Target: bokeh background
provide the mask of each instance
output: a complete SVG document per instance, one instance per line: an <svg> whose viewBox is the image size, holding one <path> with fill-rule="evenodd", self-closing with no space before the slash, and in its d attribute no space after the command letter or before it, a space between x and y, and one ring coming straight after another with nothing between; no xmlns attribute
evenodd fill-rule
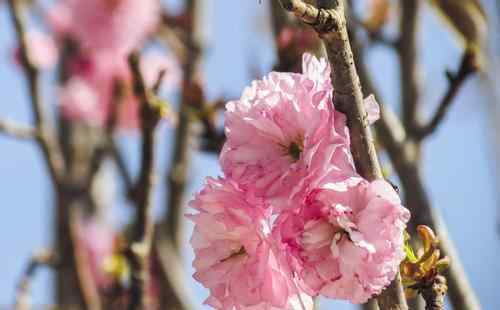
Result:
<svg viewBox="0 0 500 310"><path fill-rule="evenodd" d="M440 130L427 141L424 152L424 175L434 205L440 212L459 251L466 271L484 309L499 309L498 280L500 273L500 243L498 225L498 192L497 145L498 135L495 123L500 121L497 117L500 102L495 102L495 92L498 87L487 81L486 77L476 75L466 83L460 92L452 109ZM50 244L53 201L48 178L37 147L29 141L19 141L0 135L0 290L0 305L13 304L16 284L32 252ZM223 95L229 98L237 98L245 86L258 74L266 74L275 62L275 53L269 22L268 0L205 0L203 20L206 37L206 51L203 62L208 95L212 98ZM426 112L432 111L445 89L447 82L444 71L449 68L455 68L461 56L460 47L429 7L424 5L419 42L421 47L418 56L422 63L423 102ZM0 0L0 117L30 123L30 114L23 77L13 61L12 50L16 44L6 6ZM382 45L372 49L368 56L372 73L387 103L394 103L399 101L398 64L395 55ZM205 177L220 174L216 156L194 150L191 154L191 165L186 201L200 188ZM185 273L194 302L200 309L207 292L191 278L192 251L188 245L191 225L185 224ZM52 300L51 272L42 269L37 276L32 290L34 305L50 304ZM484 0L483 4L490 16L490 52L495 56L500 56L500 50L497 17L500 13L500 5L494 0ZM172 129L163 124L158 145L160 176L165 174L170 156ZM139 153L136 134L119 136L120 145L126 150L128 163L135 171L138 166ZM122 225L131 213L130 208L122 198L116 197L109 218L117 226ZM54 77L49 74L44 77L44 97L53 98ZM321 301L322 309L352 309L350 305L335 302L336 307L330 307L331 302ZM182 9L182 1L173 0L164 2L172 12ZM498 76L498 63L491 62L488 70L495 83ZM157 200L163 199L163 180L159 180ZM156 213L160 214L162 203L157 203ZM110 181L114 178L110 168ZM176 101L175 93L171 100Z"/></svg>

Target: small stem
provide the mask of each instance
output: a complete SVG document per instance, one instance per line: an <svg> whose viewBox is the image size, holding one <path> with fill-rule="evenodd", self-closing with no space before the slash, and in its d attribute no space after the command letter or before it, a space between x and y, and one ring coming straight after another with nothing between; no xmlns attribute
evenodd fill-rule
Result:
<svg viewBox="0 0 500 310"><path fill-rule="evenodd" d="M16 310L26 310L30 309L30 293L31 283L39 267L46 266L52 267L54 264L54 256L52 252L47 250L43 250L34 254L29 262L23 275L19 282L16 294L15 307Z"/></svg>
<svg viewBox="0 0 500 310"><path fill-rule="evenodd" d="M435 132L442 123L461 87L464 83L477 69L476 59L473 53L466 51L462 57L460 66L457 72L454 74L450 72L447 73L449 84L448 88L440 103L436 112L427 125L421 127L417 132L417 139L422 140L431 134Z"/></svg>
<svg viewBox="0 0 500 310"><path fill-rule="evenodd" d="M18 139L36 139L38 135L36 129L25 125L16 123L8 120L0 120L0 132L8 136Z"/></svg>
<svg viewBox="0 0 500 310"><path fill-rule="evenodd" d="M426 303L425 310L444 310L445 298L448 287L447 289L446 279L443 276L437 275L432 281L432 282L427 285L421 291L422 296Z"/></svg>

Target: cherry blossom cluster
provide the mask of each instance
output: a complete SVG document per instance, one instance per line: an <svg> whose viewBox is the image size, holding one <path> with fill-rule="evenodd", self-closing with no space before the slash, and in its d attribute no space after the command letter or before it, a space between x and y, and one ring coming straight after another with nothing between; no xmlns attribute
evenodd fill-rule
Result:
<svg viewBox="0 0 500 310"><path fill-rule="evenodd" d="M138 127L138 103L132 92L131 79L126 57L135 49L141 48L158 27L160 10L159 1L155 0L138 1L134 0L58 0L49 12L47 18L56 35L56 40L62 48L65 80L59 94L62 115L71 120L81 121L94 126L104 126L113 112L117 111L117 123L120 128L131 129ZM168 88L175 88L180 82L181 70L174 58L170 55L153 51L144 53L140 66L147 86L153 87L161 71L166 70L162 85ZM114 108L117 83L121 83L122 90L118 109Z"/></svg>
<svg viewBox="0 0 500 310"><path fill-rule="evenodd" d="M194 278L211 291L205 303L217 309L313 309L313 298L318 295L360 303L379 293L392 281L404 256L403 243L403 232L410 216L392 186L384 180L369 182L356 173L350 149L349 135L345 116L334 108L329 65L326 60L303 54L303 74L273 72L245 89L240 100L227 103L225 117L225 132L227 140L219 157L224 177L208 178L205 186L189 204L198 212L187 216L195 223L191 243L195 251ZM372 96L365 100L369 122L378 119L378 106Z"/></svg>

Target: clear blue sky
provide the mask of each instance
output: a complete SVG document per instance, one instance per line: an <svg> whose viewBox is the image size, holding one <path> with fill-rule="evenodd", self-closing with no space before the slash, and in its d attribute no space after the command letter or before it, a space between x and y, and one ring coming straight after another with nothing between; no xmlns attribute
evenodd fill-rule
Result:
<svg viewBox="0 0 500 310"><path fill-rule="evenodd" d="M500 308L497 285L497 278L500 273L500 241L496 232L497 208L493 158L493 147L488 144L487 96L483 96L479 78L467 82L444 125L425 147L424 172L433 203L440 211L460 252L464 265L485 309ZM46 173L37 148L31 142L20 142L0 135L0 206L4 212L0 219L0 305L12 303L16 284L32 251L48 245L51 238L52 197ZM273 49L269 35L263 31L267 26L267 0L260 5L258 0L219 0L207 2L206 18L208 39L205 66L209 96L224 94L237 96L249 81L254 65L265 73L273 63ZM460 56L459 49L448 33L439 30L441 26L433 15L426 10L420 42L424 46L419 55L424 65L422 72L425 94L422 102L426 109L431 110L444 90L446 82L443 72L447 68L455 68ZM0 117L29 123L30 117L23 79L11 61L10 54L14 44L10 22L4 6L0 5ZM399 99L397 64L392 54L379 47L369 55L374 77L379 82L385 101L395 103ZM215 156L194 153L192 157L189 193L199 189L205 176L219 174ZM43 304L51 301L50 272L44 271L37 276L33 290L34 304ZM206 296L206 291L190 279L192 251L186 245L186 276L198 306ZM123 143L128 153L131 166L136 167L137 153L134 137L123 137ZM171 140L171 131L167 128L162 132L161 158L168 158L167 149ZM53 91L49 76L47 76L45 93L49 100ZM165 170L165 163L160 163L161 175ZM343 304L335 309L350 309ZM179 1L167 1L175 6ZM190 232L187 224L186 240ZM117 208L125 208L118 202Z"/></svg>

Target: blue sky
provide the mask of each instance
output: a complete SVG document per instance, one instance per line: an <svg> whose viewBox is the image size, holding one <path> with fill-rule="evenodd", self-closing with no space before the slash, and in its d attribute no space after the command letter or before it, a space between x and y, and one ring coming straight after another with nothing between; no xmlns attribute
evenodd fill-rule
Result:
<svg viewBox="0 0 500 310"><path fill-rule="evenodd" d="M489 143L488 97L484 95L480 79L474 78L466 83L444 125L425 145L424 160L424 174L432 200L444 218L461 255L464 265L485 309L494 309L500 306L496 286L496 278L500 273L500 241L495 227L497 216L496 185L493 160L493 148ZM48 245L51 237L52 196L50 186L38 149L30 142L18 141L0 135L0 202L3 214L0 218L0 305L12 303L16 283L32 251ZM274 62L273 48L269 34L263 31L267 26L267 1L247 0L206 1L207 48L204 66L209 95L213 97L223 94L236 97L250 81L253 65L266 73ZM423 63L422 72L424 95L422 103L427 112L433 108L446 87L444 69L456 67L460 56L460 50L448 32L441 31L441 25L426 8L423 18L423 28L420 37L421 50L419 56ZM11 60L11 48L14 44L10 22L4 6L0 6L0 117L26 122L31 122L23 79ZM395 103L399 100L397 64L393 54L382 48L376 48L369 56L370 66L387 102ZM195 152L192 156L192 167L190 172L189 195L200 188L205 176L220 174L215 156ZM50 271L43 271L37 276L33 289L34 304L42 304L51 302ZM186 245L186 275L197 306L206 296L206 291L190 279L190 262L192 254ZM168 150L172 136L169 128L163 128L161 136L159 174L163 174L169 154ZM137 150L134 136L121 137L121 143L125 148L131 167L137 167ZM45 94L49 100L54 86L46 75ZM127 210L120 199L114 208ZM341 303L334 309L350 309L348 305ZM190 226L186 224L186 241L190 233ZM179 1L167 1L176 8ZM162 212L159 206L155 212ZM164 189L160 182L159 190ZM123 216L128 212L120 211ZM329 306L330 302L321 303Z"/></svg>

